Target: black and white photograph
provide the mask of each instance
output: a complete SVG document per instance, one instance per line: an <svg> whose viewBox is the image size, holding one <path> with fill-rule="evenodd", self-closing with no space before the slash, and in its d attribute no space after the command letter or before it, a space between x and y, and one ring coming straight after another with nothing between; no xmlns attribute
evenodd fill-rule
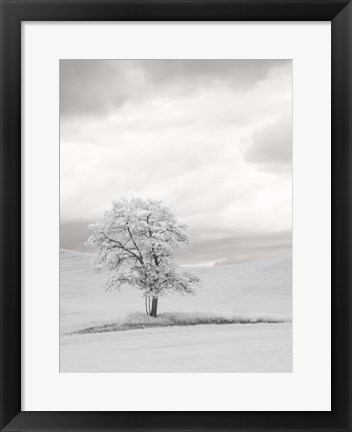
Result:
<svg viewBox="0 0 352 432"><path fill-rule="evenodd" d="M60 59L60 373L291 373L293 354L292 328L292 59L224 59L102 60Z"/></svg>

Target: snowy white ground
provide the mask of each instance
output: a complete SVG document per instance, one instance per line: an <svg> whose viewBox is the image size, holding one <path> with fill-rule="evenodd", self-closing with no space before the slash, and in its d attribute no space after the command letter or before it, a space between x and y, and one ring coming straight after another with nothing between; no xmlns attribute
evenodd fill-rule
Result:
<svg viewBox="0 0 352 432"><path fill-rule="evenodd" d="M144 303L141 293L133 288L110 293L101 289L107 274L94 272L89 266L93 255L62 250L60 256L60 372L290 372L292 368L292 323L203 325L186 327L171 327L140 329L105 333L77 334L71 333L87 328L116 322L132 312L144 312ZM195 268L190 269L202 279L202 285L194 298L171 295L160 299L159 312L214 313L226 316L237 314L243 316L292 318L291 263L290 257L262 262L246 263L226 266Z"/></svg>

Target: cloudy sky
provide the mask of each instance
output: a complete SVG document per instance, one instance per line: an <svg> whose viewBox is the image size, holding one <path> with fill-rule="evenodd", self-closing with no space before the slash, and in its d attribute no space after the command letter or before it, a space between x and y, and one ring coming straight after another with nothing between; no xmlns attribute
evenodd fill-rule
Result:
<svg viewBox="0 0 352 432"><path fill-rule="evenodd" d="M172 209L180 221L188 224L192 240L189 246L178 254L178 263L190 265L217 265L268 258L289 254L291 248L292 214L292 66L291 60L60 60L60 172L61 213L60 244L65 249L88 250L84 244L89 234L87 225L101 218L113 199L132 196L160 199Z"/></svg>

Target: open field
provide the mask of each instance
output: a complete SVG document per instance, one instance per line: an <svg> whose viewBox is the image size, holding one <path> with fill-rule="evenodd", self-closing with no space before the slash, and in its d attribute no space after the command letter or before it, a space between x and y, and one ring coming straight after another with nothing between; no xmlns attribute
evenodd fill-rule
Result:
<svg viewBox="0 0 352 432"><path fill-rule="evenodd" d="M292 317L291 260L287 258L215 267L195 267L190 269L203 280L196 296L188 297L172 295L159 299L160 325L148 329L143 318L144 304L142 293L134 289L126 289L119 292L106 292L102 288L107 273L95 273L90 266L93 255L63 250L60 255L60 372L290 372L292 368ZM133 325L118 331L121 324L132 323ZM197 325L197 321L210 324ZM137 321L142 325L133 328ZM236 325L230 322L236 318ZM229 320L225 325L221 320ZM87 333L86 329L96 329ZM73 334L80 331L84 334Z"/></svg>
<svg viewBox="0 0 352 432"><path fill-rule="evenodd" d="M171 327L103 333L76 335L63 338L61 346L61 372L226 372L289 372L291 368L292 355L291 324L285 324L243 324L221 325L203 325L188 327Z"/></svg>

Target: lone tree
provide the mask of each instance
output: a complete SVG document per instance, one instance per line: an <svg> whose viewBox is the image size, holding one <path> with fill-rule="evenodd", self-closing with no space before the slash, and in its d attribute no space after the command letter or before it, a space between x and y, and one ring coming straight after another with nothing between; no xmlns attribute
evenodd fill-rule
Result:
<svg viewBox="0 0 352 432"><path fill-rule="evenodd" d="M189 236L185 233L187 226L179 223L169 209L159 201L134 198L114 201L111 209L105 213L103 220L89 226L93 233L87 243L97 247L97 255L95 259L95 267L99 269L106 268L114 274L108 278L104 287L109 290L118 289L126 284L144 291L146 315L157 317L158 297L169 292L177 292L183 294L194 294L193 288L200 282L197 277L187 272L179 272L175 262L175 249L189 242Z"/></svg>

